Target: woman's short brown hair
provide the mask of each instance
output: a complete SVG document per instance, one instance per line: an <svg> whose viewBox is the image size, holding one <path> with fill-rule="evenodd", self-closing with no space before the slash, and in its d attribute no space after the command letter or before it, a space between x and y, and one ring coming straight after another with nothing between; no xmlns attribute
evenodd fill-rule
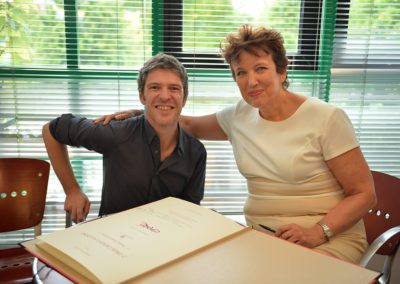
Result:
<svg viewBox="0 0 400 284"><path fill-rule="evenodd" d="M286 55L286 51L284 47L284 40L280 33L273 29L262 27L253 27L249 25L244 25L235 32L232 32L228 34L224 42L222 42L220 46L222 54L228 64L230 65L233 77L236 80L234 72L232 68L232 63L237 61L241 52L243 50L256 55L255 50L260 48L268 54L272 53L272 57L275 64L277 73L282 74L287 70L288 62ZM290 85L286 78L282 85L285 89Z"/></svg>

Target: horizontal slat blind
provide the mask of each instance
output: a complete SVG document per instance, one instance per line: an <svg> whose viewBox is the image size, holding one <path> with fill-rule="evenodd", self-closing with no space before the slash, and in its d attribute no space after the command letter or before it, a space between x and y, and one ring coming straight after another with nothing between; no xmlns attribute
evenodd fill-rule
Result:
<svg viewBox="0 0 400 284"><path fill-rule="evenodd" d="M141 107L138 97L136 80L137 70L152 54L152 6L150 1L50 1L27 1L2 1L1 6L6 12L6 18L0 18L1 36L5 35L5 49L1 49L0 74L0 157L33 157L46 159L47 155L41 137L41 128L43 124L61 114L70 112L80 116L93 117L123 109ZM81 186L92 202L90 218L97 216L101 192L102 170L101 156L81 148L70 148L70 155L74 171ZM62 187L52 171L48 189L45 217L43 221L43 234L65 226L65 214L63 209L64 195ZM2 235L1 244L14 244L22 239L32 238L33 230L23 230Z"/></svg>
<svg viewBox="0 0 400 284"><path fill-rule="evenodd" d="M338 16L345 20L338 21L335 40L330 101L335 104L340 105L350 116L354 125L364 154L371 168L380 171L400 177L400 36L400 2L393 0L378 0L370 1L352 0L348 5L344 5L338 11ZM345 15L349 15L348 20Z"/></svg>
<svg viewBox="0 0 400 284"><path fill-rule="evenodd" d="M186 0L184 1L162 1L155 3L157 10L163 10L163 21L155 23L155 35L156 41L166 51L178 57L188 68L191 79L189 101L182 113L186 114L199 115L212 113L234 104L240 99L240 94L226 63L221 58L219 48L227 33L235 30L246 23L277 28L285 38L285 46L291 62L289 69L289 79L291 83L291 89L312 96L325 97L329 73L315 64L325 65L331 61L329 57L320 57L319 42L321 35L319 23L322 23L322 1L300 1L296 0L280 1L244 1ZM247 187L244 178L239 174L233 159L231 147L228 142L214 142L204 141L208 154L205 196L202 204L225 213L242 212L245 198L247 194ZM327 45L332 45L332 41L327 37ZM325 15L331 18L331 11ZM332 18L328 19L333 22Z"/></svg>

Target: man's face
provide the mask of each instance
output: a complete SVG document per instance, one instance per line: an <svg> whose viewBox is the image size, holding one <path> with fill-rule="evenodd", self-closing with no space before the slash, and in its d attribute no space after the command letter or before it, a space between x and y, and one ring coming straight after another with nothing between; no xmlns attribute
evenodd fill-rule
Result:
<svg viewBox="0 0 400 284"><path fill-rule="evenodd" d="M151 125L154 127L176 126L177 121L182 109L185 104L182 81L177 73L171 70L168 70L159 68L150 72L147 76L143 93L140 93L140 99L143 105L145 105L146 111L146 117Z"/></svg>

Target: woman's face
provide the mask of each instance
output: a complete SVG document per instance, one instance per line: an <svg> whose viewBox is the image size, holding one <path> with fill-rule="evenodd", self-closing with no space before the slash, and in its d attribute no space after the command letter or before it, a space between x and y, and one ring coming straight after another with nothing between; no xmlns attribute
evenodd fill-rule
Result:
<svg viewBox="0 0 400 284"><path fill-rule="evenodd" d="M254 50L257 55L244 51L240 53L237 61L232 63L232 68L236 78L236 82L243 98L247 103L256 108L260 108L272 100L277 98L284 90L281 84L285 81L286 75L286 71L282 74L277 73L275 64L273 60L272 55L267 53L261 49L256 49Z"/></svg>

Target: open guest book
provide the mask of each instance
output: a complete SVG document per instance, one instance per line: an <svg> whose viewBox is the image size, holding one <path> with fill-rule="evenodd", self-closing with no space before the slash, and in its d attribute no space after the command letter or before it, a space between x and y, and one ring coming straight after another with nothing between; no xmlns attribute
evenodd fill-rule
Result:
<svg viewBox="0 0 400 284"><path fill-rule="evenodd" d="M238 283L341 283L364 284L369 283L380 274L364 268L312 250L238 224L214 211L176 198L169 197L155 202L48 234L21 244L31 253L73 281L79 283Z"/></svg>

